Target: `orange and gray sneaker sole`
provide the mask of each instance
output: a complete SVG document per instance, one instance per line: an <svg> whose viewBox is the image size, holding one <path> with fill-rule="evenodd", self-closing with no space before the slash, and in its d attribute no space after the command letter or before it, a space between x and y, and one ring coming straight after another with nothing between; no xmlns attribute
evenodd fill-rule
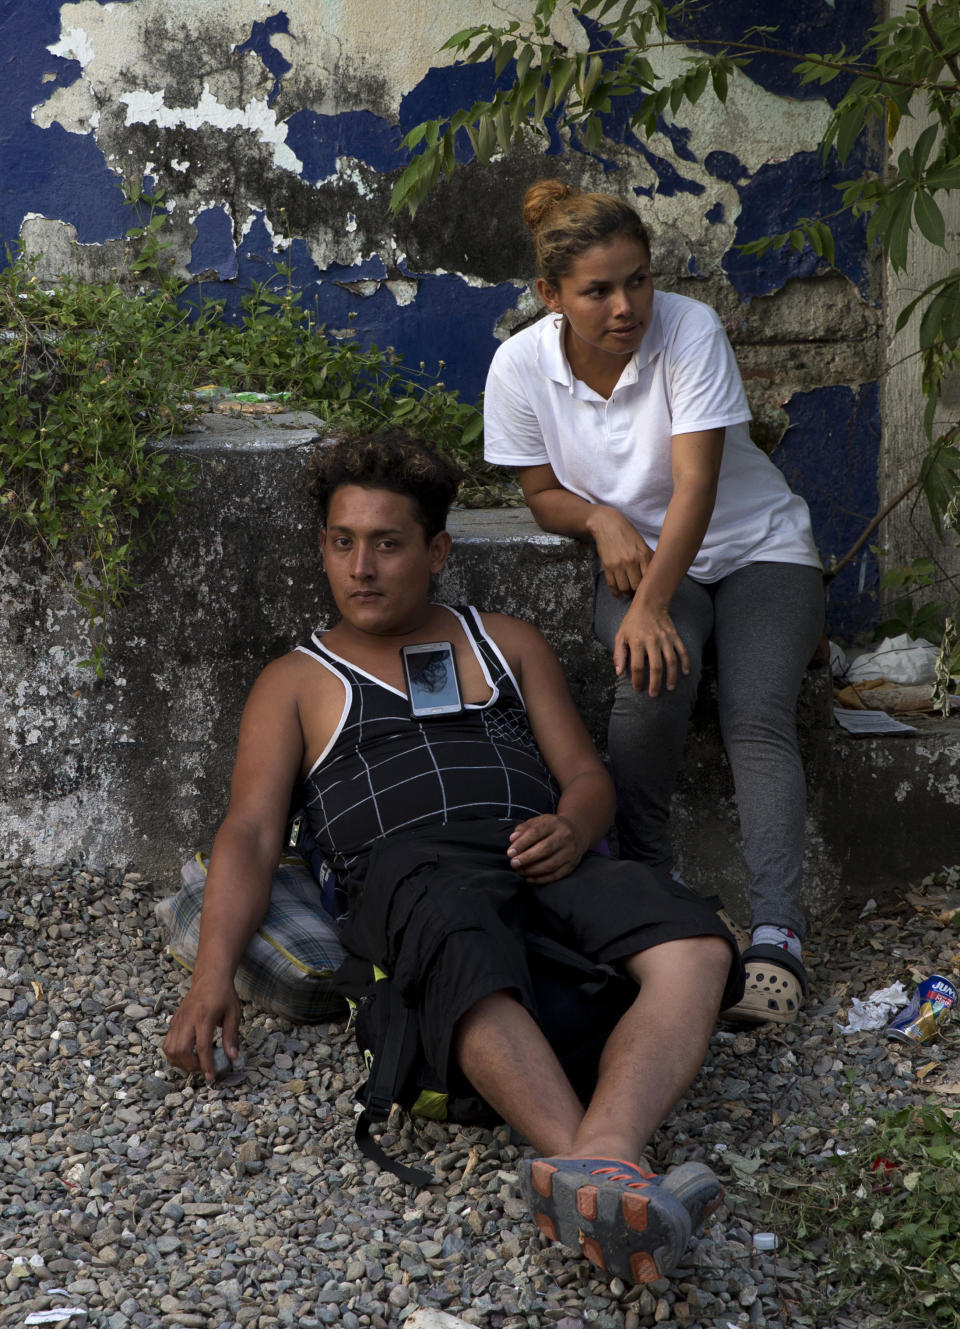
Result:
<svg viewBox="0 0 960 1329"><path fill-rule="evenodd" d="M577 1252L606 1273L636 1284L650 1283L669 1274L679 1260L691 1236L690 1216L679 1199L652 1179L650 1184L607 1179L601 1174L593 1175L577 1165L582 1160L558 1160L535 1159L523 1161L521 1172L524 1190L538 1228L543 1235Z"/></svg>
<svg viewBox="0 0 960 1329"><path fill-rule="evenodd" d="M707 1165L699 1162L687 1162L679 1165L657 1179L659 1185L681 1202L689 1214L692 1231L696 1233L705 1219L709 1218L721 1205L724 1195L724 1186Z"/></svg>

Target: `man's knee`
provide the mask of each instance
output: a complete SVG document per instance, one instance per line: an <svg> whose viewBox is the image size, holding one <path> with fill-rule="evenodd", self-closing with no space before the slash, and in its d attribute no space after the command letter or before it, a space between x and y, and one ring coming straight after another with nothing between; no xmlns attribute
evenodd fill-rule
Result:
<svg viewBox="0 0 960 1329"><path fill-rule="evenodd" d="M467 1038L501 1032L509 1023L515 1012L523 1009L518 992L514 989L501 989L487 994L474 1003L460 1016L455 1025L453 1039L455 1049L459 1048Z"/></svg>
<svg viewBox="0 0 960 1329"><path fill-rule="evenodd" d="M735 950L732 942L719 935L700 935L670 940L626 958L621 964L640 985L658 983L697 983L700 989L724 985L735 957Z"/></svg>

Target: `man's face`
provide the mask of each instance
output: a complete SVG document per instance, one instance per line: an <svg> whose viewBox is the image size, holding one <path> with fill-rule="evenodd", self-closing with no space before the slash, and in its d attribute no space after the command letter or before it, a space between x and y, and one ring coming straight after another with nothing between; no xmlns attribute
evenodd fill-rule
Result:
<svg viewBox="0 0 960 1329"><path fill-rule="evenodd" d="M445 530L428 541L409 497L386 490L347 485L336 489L330 500L322 542L325 569L336 604L345 622L358 631L375 635L404 635L418 629L426 613L431 575L443 567L451 543Z"/></svg>

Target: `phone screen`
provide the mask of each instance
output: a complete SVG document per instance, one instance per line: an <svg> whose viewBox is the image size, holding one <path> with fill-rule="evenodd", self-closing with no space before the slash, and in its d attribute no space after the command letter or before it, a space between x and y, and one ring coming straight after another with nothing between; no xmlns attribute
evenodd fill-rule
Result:
<svg viewBox="0 0 960 1329"><path fill-rule="evenodd" d="M452 645L446 642L408 644L400 649L407 685L412 715L416 717L454 713L463 711Z"/></svg>

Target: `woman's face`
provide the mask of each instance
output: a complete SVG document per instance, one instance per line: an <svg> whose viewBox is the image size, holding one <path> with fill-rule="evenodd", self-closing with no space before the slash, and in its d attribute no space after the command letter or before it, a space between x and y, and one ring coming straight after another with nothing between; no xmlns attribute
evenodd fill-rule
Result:
<svg viewBox="0 0 960 1329"><path fill-rule="evenodd" d="M565 316L568 327L566 349L570 363L604 356L627 357L638 348L651 320L653 307L653 285L650 273L650 254L640 242L622 233L603 243L592 246L579 255L556 288L541 279L538 283L539 294L549 309Z"/></svg>

